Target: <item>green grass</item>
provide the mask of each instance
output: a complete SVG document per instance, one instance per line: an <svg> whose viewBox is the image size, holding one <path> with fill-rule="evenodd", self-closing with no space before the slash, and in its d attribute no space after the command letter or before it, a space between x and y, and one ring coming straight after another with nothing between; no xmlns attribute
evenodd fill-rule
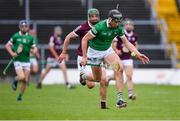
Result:
<svg viewBox="0 0 180 121"><path fill-rule="evenodd" d="M180 119L180 87L176 86L144 85L135 85L138 98L135 102L128 102L128 107L123 109L119 109L115 107L116 97L115 86L110 86L108 89L108 93L107 104L110 109L104 110L99 109L99 91L98 93L99 87L93 88L95 89L90 90L85 87L81 86L77 86L77 88L73 90L66 89L64 85L44 86L42 90L35 89L35 85L31 84L27 89L22 102L17 102L16 99L18 92L13 92L10 87L10 84L0 83L0 119L57 119L70 120L77 119L75 120L81 119L81 120L85 119L94 120L96 119L101 120L106 120L115 119L119 120L121 119L125 120L132 119L143 119L147 120L156 119ZM127 91L125 91L125 97L127 100Z"/></svg>

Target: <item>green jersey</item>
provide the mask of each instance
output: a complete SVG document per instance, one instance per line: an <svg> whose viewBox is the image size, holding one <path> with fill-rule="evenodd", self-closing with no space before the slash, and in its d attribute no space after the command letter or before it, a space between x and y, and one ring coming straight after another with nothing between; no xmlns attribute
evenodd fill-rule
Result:
<svg viewBox="0 0 180 121"><path fill-rule="evenodd" d="M89 42L89 46L94 49L96 50L103 51L108 49L111 45L113 39L117 36L119 36L121 38L125 37L124 33L123 32L123 28L120 26L119 26L115 28L110 28L109 25L108 20L104 20L102 21L101 21L94 26L90 31L90 33L95 37Z"/></svg>
<svg viewBox="0 0 180 121"><path fill-rule="evenodd" d="M38 38L36 37L34 37L34 42L37 48L38 42ZM30 58L36 58L36 56L32 53L30 53Z"/></svg>
<svg viewBox="0 0 180 121"><path fill-rule="evenodd" d="M21 32L18 32L14 34L11 38L8 43L12 45L12 49L15 53L17 50L19 45L22 45L23 47L22 52L16 57L14 61L27 62L29 62L30 53L30 49L33 47L35 47L35 43L33 37L28 33L27 33L24 35L23 36Z"/></svg>

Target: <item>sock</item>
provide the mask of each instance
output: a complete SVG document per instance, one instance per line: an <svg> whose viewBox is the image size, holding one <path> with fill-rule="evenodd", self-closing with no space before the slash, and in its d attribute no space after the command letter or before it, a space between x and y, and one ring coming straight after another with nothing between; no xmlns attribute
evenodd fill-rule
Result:
<svg viewBox="0 0 180 121"><path fill-rule="evenodd" d="M117 101L124 99L123 98L123 92L117 92Z"/></svg>
<svg viewBox="0 0 180 121"><path fill-rule="evenodd" d="M18 96L18 98L22 98L23 94L20 93Z"/></svg>
<svg viewBox="0 0 180 121"><path fill-rule="evenodd" d="M132 95L133 94L133 90L128 90L128 95Z"/></svg>
<svg viewBox="0 0 180 121"><path fill-rule="evenodd" d="M106 101L105 100L101 100L101 109L105 109L106 107Z"/></svg>
<svg viewBox="0 0 180 121"><path fill-rule="evenodd" d="M69 82L66 82L66 85L69 85Z"/></svg>

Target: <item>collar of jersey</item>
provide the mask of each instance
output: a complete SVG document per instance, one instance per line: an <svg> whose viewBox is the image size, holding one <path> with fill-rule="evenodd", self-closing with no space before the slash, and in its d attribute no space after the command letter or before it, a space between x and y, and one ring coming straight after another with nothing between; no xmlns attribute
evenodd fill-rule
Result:
<svg viewBox="0 0 180 121"><path fill-rule="evenodd" d="M19 30L19 34L22 36L21 30L20 32ZM27 37L28 33L27 31L25 35L26 35Z"/></svg>

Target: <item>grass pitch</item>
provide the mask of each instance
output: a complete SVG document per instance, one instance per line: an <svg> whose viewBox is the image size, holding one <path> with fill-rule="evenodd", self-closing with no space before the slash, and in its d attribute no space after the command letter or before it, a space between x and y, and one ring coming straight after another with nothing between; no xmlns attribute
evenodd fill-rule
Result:
<svg viewBox="0 0 180 121"><path fill-rule="evenodd" d="M99 86L97 85L95 89L90 90L85 87L79 85L73 90L69 90L63 85L58 85L44 86L42 90L37 90L33 84L28 87L22 102L17 102L16 98L18 91L16 92L12 91L9 83L0 83L0 119L51 119L74 120L109 120L114 119L118 120L141 119L150 120L154 119L158 120L163 119L180 119L180 87L176 86L144 85L135 85L136 89L137 96L137 100L132 102L128 101L128 108L119 109L115 107L116 99L116 95L115 86L109 86L108 91L107 106L111 109L103 110L99 109ZM125 91L125 97L127 100L127 91Z"/></svg>

